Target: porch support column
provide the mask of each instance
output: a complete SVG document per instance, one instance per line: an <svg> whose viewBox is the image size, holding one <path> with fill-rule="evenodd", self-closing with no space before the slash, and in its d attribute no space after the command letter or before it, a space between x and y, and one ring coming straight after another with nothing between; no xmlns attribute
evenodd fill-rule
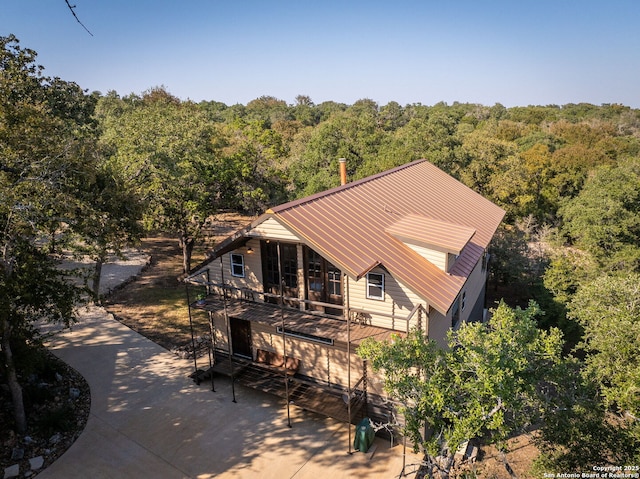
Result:
<svg viewBox="0 0 640 479"><path fill-rule="evenodd" d="M228 349L232 394L233 397L232 402L236 403L235 388L235 381L232 354L231 334L230 327L230 323L227 308L227 302L225 285L224 278L224 271L223 258L221 254L220 259L220 267L222 287L223 299L223 304L227 333Z"/></svg>
<svg viewBox="0 0 640 479"><path fill-rule="evenodd" d="M211 350L210 359L210 366L211 384L211 388L212 392L215 392L213 367L216 363L215 350L215 329L213 317L213 313L210 311L208 311L208 315L210 331L210 352Z"/></svg>
<svg viewBox="0 0 640 479"><path fill-rule="evenodd" d="M348 455L352 454L352 449L351 431L352 427L351 420L351 400L352 396L351 385L351 344L350 340L351 336L350 331L351 327L349 301L349 276L345 274L345 307L344 312L346 316L347 326L347 361L348 365L347 378L348 383L347 394L348 424Z"/></svg>
<svg viewBox="0 0 640 479"><path fill-rule="evenodd" d="M210 366L211 384L211 388L212 392L215 392L214 380L213 367L216 361L215 354L215 341L214 337L215 329L213 321L213 313L210 311L208 311L208 315L210 332ZM207 280L206 285L207 295L211 295L211 287L210 272L208 267L206 271L206 276Z"/></svg>
<svg viewBox="0 0 640 479"><path fill-rule="evenodd" d="M290 404L287 372L286 367L287 360L286 349L286 340L284 314L284 279L282 275L281 253L280 242L276 242L277 248L277 255L279 279L280 307L282 336L283 346L284 370L283 374L284 376L286 400L287 414L288 427L291 428L290 409Z"/></svg>
<svg viewBox="0 0 640 479"><path fill-rule="evenodd" d="M193 352L194 372L194 380L198 386L200 381L197 368L197 364L196 353L194 332L193 325L191 308L191 304L189 292L189 284L185 282L187 304L188 304L189 325L190 325L191 340Z"/></svg>

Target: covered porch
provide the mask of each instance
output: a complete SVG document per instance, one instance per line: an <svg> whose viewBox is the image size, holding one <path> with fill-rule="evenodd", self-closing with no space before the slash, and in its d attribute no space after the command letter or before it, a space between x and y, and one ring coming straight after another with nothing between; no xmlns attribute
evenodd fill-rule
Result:
<svg viewBox="0 0 640 479"><path fill-rule="evenodd" d="M198 279L187 286L190 316L199 311L209 314L210 342L203 345L207 352L199 358L194 355L194 380L199 383L204 380L211 380L211 388L215 392L216 375L223 375L231 378L233 401L235 401L235 383L280 397L285 401L289 418L292 405L348 424L356 424L366 415L369 392L366 362L351 358L361 340L370 337L379 340L390 339L394 333L402 336L407 332L372 326L360 318L366 318L366 312L351 310L346 306L330 305L343 311L343 316L329 315L312 309L326 304L232 287ZM261 351L258 347L249 347L249 353L238 354L230 324L238 320L252 324L254 328L271 328L278 337L283 363L278 365L266 363L258 357ZM314 360L293 350L296 342L302 342L318 351L326 351L339 347L346 350L345 360L346 380L342 382L338 380L331 381L305 373L305 363ZM204 298L192 301L194 295L193 286L204 286L209 294ZM302 362L303 368L287 368L287 361L291 359ZM405 320L407 325L413 316L423 313L418 306ZM228 341L219 342L215 339L222 334ZM269 299L277 303L264 302Z"/></svg>

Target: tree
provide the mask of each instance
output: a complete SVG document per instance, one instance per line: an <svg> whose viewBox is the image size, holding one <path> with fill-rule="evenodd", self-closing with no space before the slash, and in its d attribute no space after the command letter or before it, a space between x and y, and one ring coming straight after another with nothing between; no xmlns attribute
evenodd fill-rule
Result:
<svg viewBox="0 0 640 479"><path fill-rule="evenodd" d="M183 272L189 272L192 251L210 217L221 203L220 192L225 189L220 183L225 165L215 153L214 128L206 119L206 114L195 104L180 101L162 89L156 88L146 93L139 103L129 104L121 100L118 108L113 105L113 98L99 104L99 113L103 127L102 141L104 146L114 152L109 160L113 169L120 172L127 180L126 188L132 188L144 203L144 222L147 229L155 229L176 234L183 253Z"/></svg>
<svg viewBox="0 0 640 479"><path fill-rule="evenodd" d="M10 244L6 240L3 245L2 264L0 271L0 334L3 357L4 371L12 398L16 431L20 434L25 434L27 427L27 421L19 376L21 358L14 355L14 350L39 344L39 334L34 324L36 320L59 323L68 327L74 318L76 305L81 301L83 290L70 283L64 272L59 269L56 261L29 241L18 238Z"/></svg>
<svg viewBox="0 0 640 479"><path fill-rule="evenodd" d="M479 192L506 209L509 219L513 220L513 209L507 198L501 198L500 194L494 190L495 186L501 184L495 179L507 169L505 165L517 154L517 144L495 138L491 130L479 128L464 137L462 149L466 158L465 165L460 174L461 181L474 190Z"/></svg>
<svg viewBox="0 0 640 479"><path fill-rule="evenodd" d="M272 128L267 128L264 121L248 121L238 119L233 122L217 129L222 139L219 153L222 159L223 167L218 168L218 184L226 189L221 193L225 207L246 213L255 214L270 205L281 203L285 200L283 181L283 169L281 164L287 153L284 139L276 127L286 128L283 121L275 123Z"/></svg>
<svg viewBox="0 0 640 479"><path fill-rule="evenodd" d="M554 470L565 471L590 471L595 466L633 464L640 454L640 435L634 434L634 428L631 420L617 417L609 412L602 402L597 383L589 373L584 373L581 362L569 359L558 372L559 376L553 384L554 392L545 406L545 419L535 437L535 443L540 451L540 456L535 460L533 469L540 477L546 472Z"/></svg>
<svg viewBox="0 0 640 479"><path fill-rule="evenodd" d="M415 446L424 445L431 466L439 467L446 476L449 472L455 452L464 441L475 438L502 445L511 434L521 431L539 419L538 414L547 396L546 380L561 363L562 340L560 332L554 328L547 332L537 329L535 318L541 312L534 302L526 309L511 309L502 302L494 311L488 324L474 323L463 324L458 331L450 332L447 351L439 349L435 342L428 340L420 330L414 330L405 338L395 337L392 342L380 342L370 339L363 341L358 350L359 354L370 361L374 370L384 372L384 390L402 404L402 412L406 419L405 429ZM440 467L434 458L443 454L447 459ZM434 432L428 438L422 435L426 425Z"/></svg>
<svg viewBox="0 0 640 479"><path fill-rule="evenodd" d="M314 128L309 136L300 137L304 142L298 157L291 164L290 173L295 189L295 195L299 197L309 195L339 185L338 160L346 157L349 181L367 176L373 172L379 172L381 166L377 155L386 135L378 123L378 107L372 100L362 99L344 112L334 112L331 117ZM291 147L297 153L299 149Z"/></svg>
<svg viewBox="0 0 640 479"><path fill-rule="evenodd" d="M388 141L382 142L379 152L380 157L375 163L371 161L371 166L376 166L377 171L370 167L369 173L374 173L415 160L425 158L448 173L457 177L459 173L460 161L460 141L455 134L456 120L453 116L445 113L437 113L426 118L414 117L404 124L393 131L386 127L387 118L389 113L389 104L381 110L381 116L385 130L390 130L388 134Z"/></svg>
<svg viewBox="0 0 640 479"><path fill-rule="evenodd" d="M602 393L608 406L614 406L640 420L640 352L638 345L640 334L640 273L629 273L622 276L602 276L591 282L581 286L569 305L569 315L584 327L584 337L581 346L587 354L586 361L589 371L600 384Z"/></svg>
<svg viewBox="0 0 640 479"><path fill-rule="evenodd" d="M88 207L78 222L78 241L73 245L76 252L88 256L95 262L95 266L92 278L92 289L94 298L100 302L100 285L102 266L107 260L110 254L121 255L124 248L137 242L140 238L142 231L140 222L142 213L142 203L136 194L125 186L125 182L121 175L108 164L102 164L97 170L94 181L84 186L83 193Z"/></svg>
<svg viewBox="0 0 640 479"><path fill-rule="evenodd" d="M529 277L530 265L530 253L528 240L526 231L516 225L501 225L497 231L490 245L489 250L491 257L489 276L494 285L496 291L499 285L518 285L526 283Z"/></svg>
<svg viewBox="0 0 640 479"><path fill-rule="evenodd" d="M249 102L246 106L246 113L249 120L258 120L267 122L268 126L278 121L293 119L293 115L285 101L276 98L272 96L262 96Z"/></svg>
<svg viewBox="0 0 640 479"><path fill-rule="evenodd" d="M39 320L58 322L68 325L74 318L74 306L81 296L82 289L71 284L55 266L54 259L48 254L47 235L54 234L62 237L74 230L86 206L76 194L81 185L91 182L94 174L92 156L95 134L95 125L91 118L96 99L87 95L75 84L45 77L35 62L36 54L33 50L21 48L15 36L0 37L0 198L0 333L4 371L11 393L17 432L21 434L26 431L26 417L19 376L20 358L14 355L14 350L37 342L38 336L34 323Z"/></svg>
<svg viewBox="0 0 640 479"><path fill-rule="evenodd" d="M600 166L587 181L579 195L562 206L559 213L563 221L563 231L577 247L591 254L601 269L612 271L640 271L640 161L636 159L620 163L614 167L608 166Z"/></svg>

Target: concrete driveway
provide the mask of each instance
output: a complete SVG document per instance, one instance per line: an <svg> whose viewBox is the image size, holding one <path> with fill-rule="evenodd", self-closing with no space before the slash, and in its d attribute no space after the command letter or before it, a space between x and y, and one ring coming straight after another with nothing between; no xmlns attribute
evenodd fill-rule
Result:
<svg viewBox="0 0 640 479"><path fill-rule="evenodd" d="M38 475L43 479L62 478L244 478L332 478L364 477L389 478L398 477L403 467L403 446L390 447L387 441L376 439L374 455L357 452L348 455L348 430L345 424L291 407L292 428L287 427L286 405L281 399L236 385L237 404L232 402L230 379L215 377L216 392L212 392L210 381L196 385L188 376L192 371L192 362L181 359L118 322L101 308L91 307L82 312L80 320L71 331L56 336L48 346L54 353L81 373L89 383L92 400L90 415L85 430L67 452ZM409 453L406 458L407 471L414 471L419 458Z"/></svg>

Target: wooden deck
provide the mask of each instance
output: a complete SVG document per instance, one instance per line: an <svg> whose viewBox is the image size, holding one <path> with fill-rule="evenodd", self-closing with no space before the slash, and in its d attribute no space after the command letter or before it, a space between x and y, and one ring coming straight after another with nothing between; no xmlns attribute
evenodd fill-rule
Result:
<svg viewBox="0 0 640 479"><path fill-rule="evenodd" d="M201 380L209 379L212 373L231 377L231 365L233 365L233 376L235 381L243 386L277 396L286 400L288 391L290 404L303 409L309 411L344 422L349 422L356 424L360 418L359 414L365 403L364 392L360 390L352 391L351 412L351 421L349 421L349 412L346 401L347 393L343 390L318 384L297 375L287 377L286 387L284 374L272 371L247 359L233 357L230 365L229 356L221 352L216 352L216 360L213 367L200 375Z"/></svg>
<svg viewBox="0 0 640 479"><path fill-rule="evenodd" d="M349 336L352 344L357 346L363 339L371 337L377 340L390 340L393 334L404 336L404 332L391 330L379 327L361 324L355 321L351 323L350 335L347 334L347 322L343 319L314 313L287 306L283 308L274 304L235 298L227 300L227 314L231 317L278 327L284 322L287 329L346 343ZM222 315L224 314L224 304L222 299L216 296L210 295L203 302L191 304L193 308L203 310Z"/></svg>

